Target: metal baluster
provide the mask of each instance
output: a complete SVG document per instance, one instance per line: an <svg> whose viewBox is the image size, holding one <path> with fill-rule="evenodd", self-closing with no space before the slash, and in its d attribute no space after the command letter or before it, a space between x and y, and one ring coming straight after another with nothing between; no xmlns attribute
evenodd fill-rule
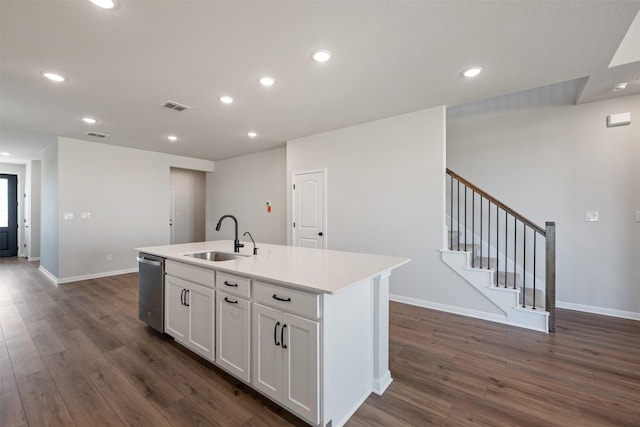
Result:
<svg viewBox="0 0 640 427"><path fill-rule="evenodd" d="M472 195L472 245L474 248L474 252L472 258L472 267L475 268L475 190L473 190Z"/></svg>
<svg viewBox="0 0 640 427"><path fill-rule="evenodd" d="M499 262L499 207L500 206L496 205L496 261L495 282L496 286L498 286L498 282Z"/></svg>
<svg viewBox="0 0 640 427"><path fill-rule="evenodd" d="M468 188L465 184L464 191L464 231L465 235L464 238L465 250L466 252L467 246L467 196L467 188Z"/></svg>
<svg viewBox="0 0 640 427"><path fill-rule="evenodd" d="M523 223L523 292L522 307L524 308L526 304L525 305L526 295L526 231L527 227L525 223Z"/></svg>
<svg viewBox="0 0 640 427"><path fill-rule="evenodd" d="M460 185L460 181L457 181L457 229L458 233L457 238L457 249L459 252L460 248L460 214L459 210L460 198L459 191Z"/></svg>
<svg viewBox="0 0 640 427"><path fill-rule="evenodd" d="M491 202L492 201L488 200L488 224L487 229L488 227L487 249L488 248L487 252L488 256L487 261L487 269L490 269L490 252L491 232L491 214L490 216L491 210Z"/></svg>
<svg viewBox="0 0 640 427"><path fill-rule="evenodd" d="M537 230L534 230L533 237L534 235L533 246L533 302L532 309L535 310L536 308L536 300L535 302L536 294L536 248L537 234L538 234Z"/></svg>
<svg viewBox="0 0 640 427"><path fill-rule="evenodd" d="M513 285L513 289L517 288L516 284L517 256L517 219L514 215L514 255L513 262L514 266L513 277L514 281Z"/></svg>
<svg viewBox="0 0 640 427"><path fill-rule="evenodd" d="M452 250L453 248L453 235L452 237L453 231L453 176L450 176L451 180L450 185L450 229L449 229L451 234L447 237L449 237L449 249Z"/></svg>
<svg viewBox="0 0 640 427"><path fill-rule="evenodd" d="M481 194L480 199L480 234L479 238L480 242L480 267L482 270L483 266L483 245L482 241L483 237L483 197Z"/></svg>
<svg viewBox="0 0 640 427"><path fill-rule="evenodd" d="M508 214L506 210L505 211L505 261L504 282L504 288L507 288L507 283L508 261Z"/></svg>

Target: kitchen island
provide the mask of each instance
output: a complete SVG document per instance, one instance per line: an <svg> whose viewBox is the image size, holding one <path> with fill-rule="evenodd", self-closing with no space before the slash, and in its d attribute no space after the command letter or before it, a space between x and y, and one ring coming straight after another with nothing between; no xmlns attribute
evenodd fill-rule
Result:
<svg viewBox="0 0 640 427"><path fill-rule="evenodd" d="M257 243L258 255L252 255L252 243L246 243L236 258L220 261L201 259L190 254L209 252L233 254L234 242L228 240L139 248L138 251L165 258L165 332L184 345L245 382L312 425L333 426L343 425L372 391L381 395L392 381L388 366L388 310L389 278L391 270L409 262L406 258Z"/></svg>

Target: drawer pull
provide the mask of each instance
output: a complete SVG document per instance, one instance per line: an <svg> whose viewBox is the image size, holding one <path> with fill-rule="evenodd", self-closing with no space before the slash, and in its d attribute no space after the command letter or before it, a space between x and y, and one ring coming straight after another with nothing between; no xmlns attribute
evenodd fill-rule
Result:
<svg viewBox="0 0 640 427"><path fill-rule="evenodd" d="M272 298L279 301L286 302L291 302L291 298L281 298L276 295L278 294L274 294Z"/></svg>
<svg viewBox="0 0 640 427"><path fill-rule="evenodd" d="M235 301L230 300L226 297L225 296L224 301L231 304L238 304L238 301L237 300Z"/></svg>
<svg viewBox="0 0 640 427"><path fill-rule="evenodd" d="M226 286L233 287L238 287L238 284L237 283L233 284L228 282L229 281L225 281L224 283Z"/></svg>

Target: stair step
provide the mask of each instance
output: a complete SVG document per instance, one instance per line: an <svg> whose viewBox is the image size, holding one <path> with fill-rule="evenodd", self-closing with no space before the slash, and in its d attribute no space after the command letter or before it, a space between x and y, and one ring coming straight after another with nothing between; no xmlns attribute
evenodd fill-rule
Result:
<svg viewBox="0 0 640 427"><path fill-rule="evenodd" d="M497 273L498 277L498 284L504 288L505 282L508 288L514 288L514 274L511 272L507 273L505 279L505 272L500 271ZM516 273L515 278L515 283L516 287L522 286L521 274Z"/></svg>
<svg viewBox="0 0 640 427"><path fill-rule="evenodd" d="M545 306L545 299L544 294L540 289L536 289L535 295L536 309L544 310ZM525 301L525 305L528 307L533 305L533 288L526 288ZM523 291L521 287L520 288L519 302L518 300L519 305L522 305L522 293Z"/></svg>
<svg viewBox="0 0 640 427"><path fill-rule="evenodd" d="M477 244L464 243L460 243L456 241L452 242L450 242L450 246L449 244L451 250L456 250L470 252L476 252L478 251L480 246Z"/></svg>
<svg viewBox="0 0 640 427"><path fill-rule="evenodd" d="M496 268L497 270L497 259L495 258L479 257L479 256L474 258L472 266L475 268L480 268L487 269L491 268L495 270Z"/></svg>

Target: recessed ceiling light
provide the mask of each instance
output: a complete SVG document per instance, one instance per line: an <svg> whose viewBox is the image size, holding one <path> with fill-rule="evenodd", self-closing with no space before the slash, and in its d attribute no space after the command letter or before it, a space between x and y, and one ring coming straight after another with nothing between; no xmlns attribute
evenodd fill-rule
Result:
<svg viewBox="0 0 640 427"><path fill-rule="evenodd" d="M628 84L627 82L621 82L610 87L610 90L613 92L617 92L625 90Z"/></svg>
<svg viewBox="0 0 640 427"><path fill-rule="evenodd" d="M273 77L267 76L262 76L264 77L260 77L258 81L259 81L260 84L266 87L272 86L274 85L276 81Z"/></svg>
<svg viewBox="0 0 640 427"><path fill-rule="evenodd" d="M168 137L167 135L167 139L172 142L174 142L178 140L177 136L173 135L169 135Z"/></svg>
<svg viewBox="0 0 640 427"><path fill-rule="evenodd" d="M478 75L482 72L484 71L484 67L480 66L474 66L463 71L461 74L463 77L470 78L474 77Z"/></svg>
<svg viewBox="0 0 640 427"><path fill-rule="evenodd" d="M324 49L318 49L313 53L312 57L316 62L320 62L321 63L329 61L332 57L332 55L331 51Z"/></svg>
<svg viewBox="0 0 640 427"><path fill-rule="evenodd" d="M233 97L225 95L224 96L220 96L219 99L222 103L229 104L233 102L234 101Z"/></svg>
<svg viewBox="0 0 640 427"><path fill-rule="evenodd" d="M105 9L114 9L117 5L116 1L114 0L89 0L90 2L99 7Z"/></svg>
<svg viewBox="0 0 640 427"><path fill-rule="evenodd" d="M85 123L89 124L93 124L97 123L97 120L93 118L89 117L85 117L82 119Z"/></svg>
<svg viewBox="0 0 640 427"><path fill-rule="evenodd" d="M62 82L66 81L66 78L58 74L53 73L49 72L41 72L42 75L48 79L55 82Z"/></svg>
<svg viewBox="0 0 640 427"><path fill-rule="evenodd" d="M257 133L254 131L250 131L246 134L251 138L253 138L257 137Z"/></svg>
<svg viewBox="0 0 640 427"><path fill-rule="evenodd" d="M3 156L9 156L12 155L8 152L0 152L0 155Z"/></svg>

